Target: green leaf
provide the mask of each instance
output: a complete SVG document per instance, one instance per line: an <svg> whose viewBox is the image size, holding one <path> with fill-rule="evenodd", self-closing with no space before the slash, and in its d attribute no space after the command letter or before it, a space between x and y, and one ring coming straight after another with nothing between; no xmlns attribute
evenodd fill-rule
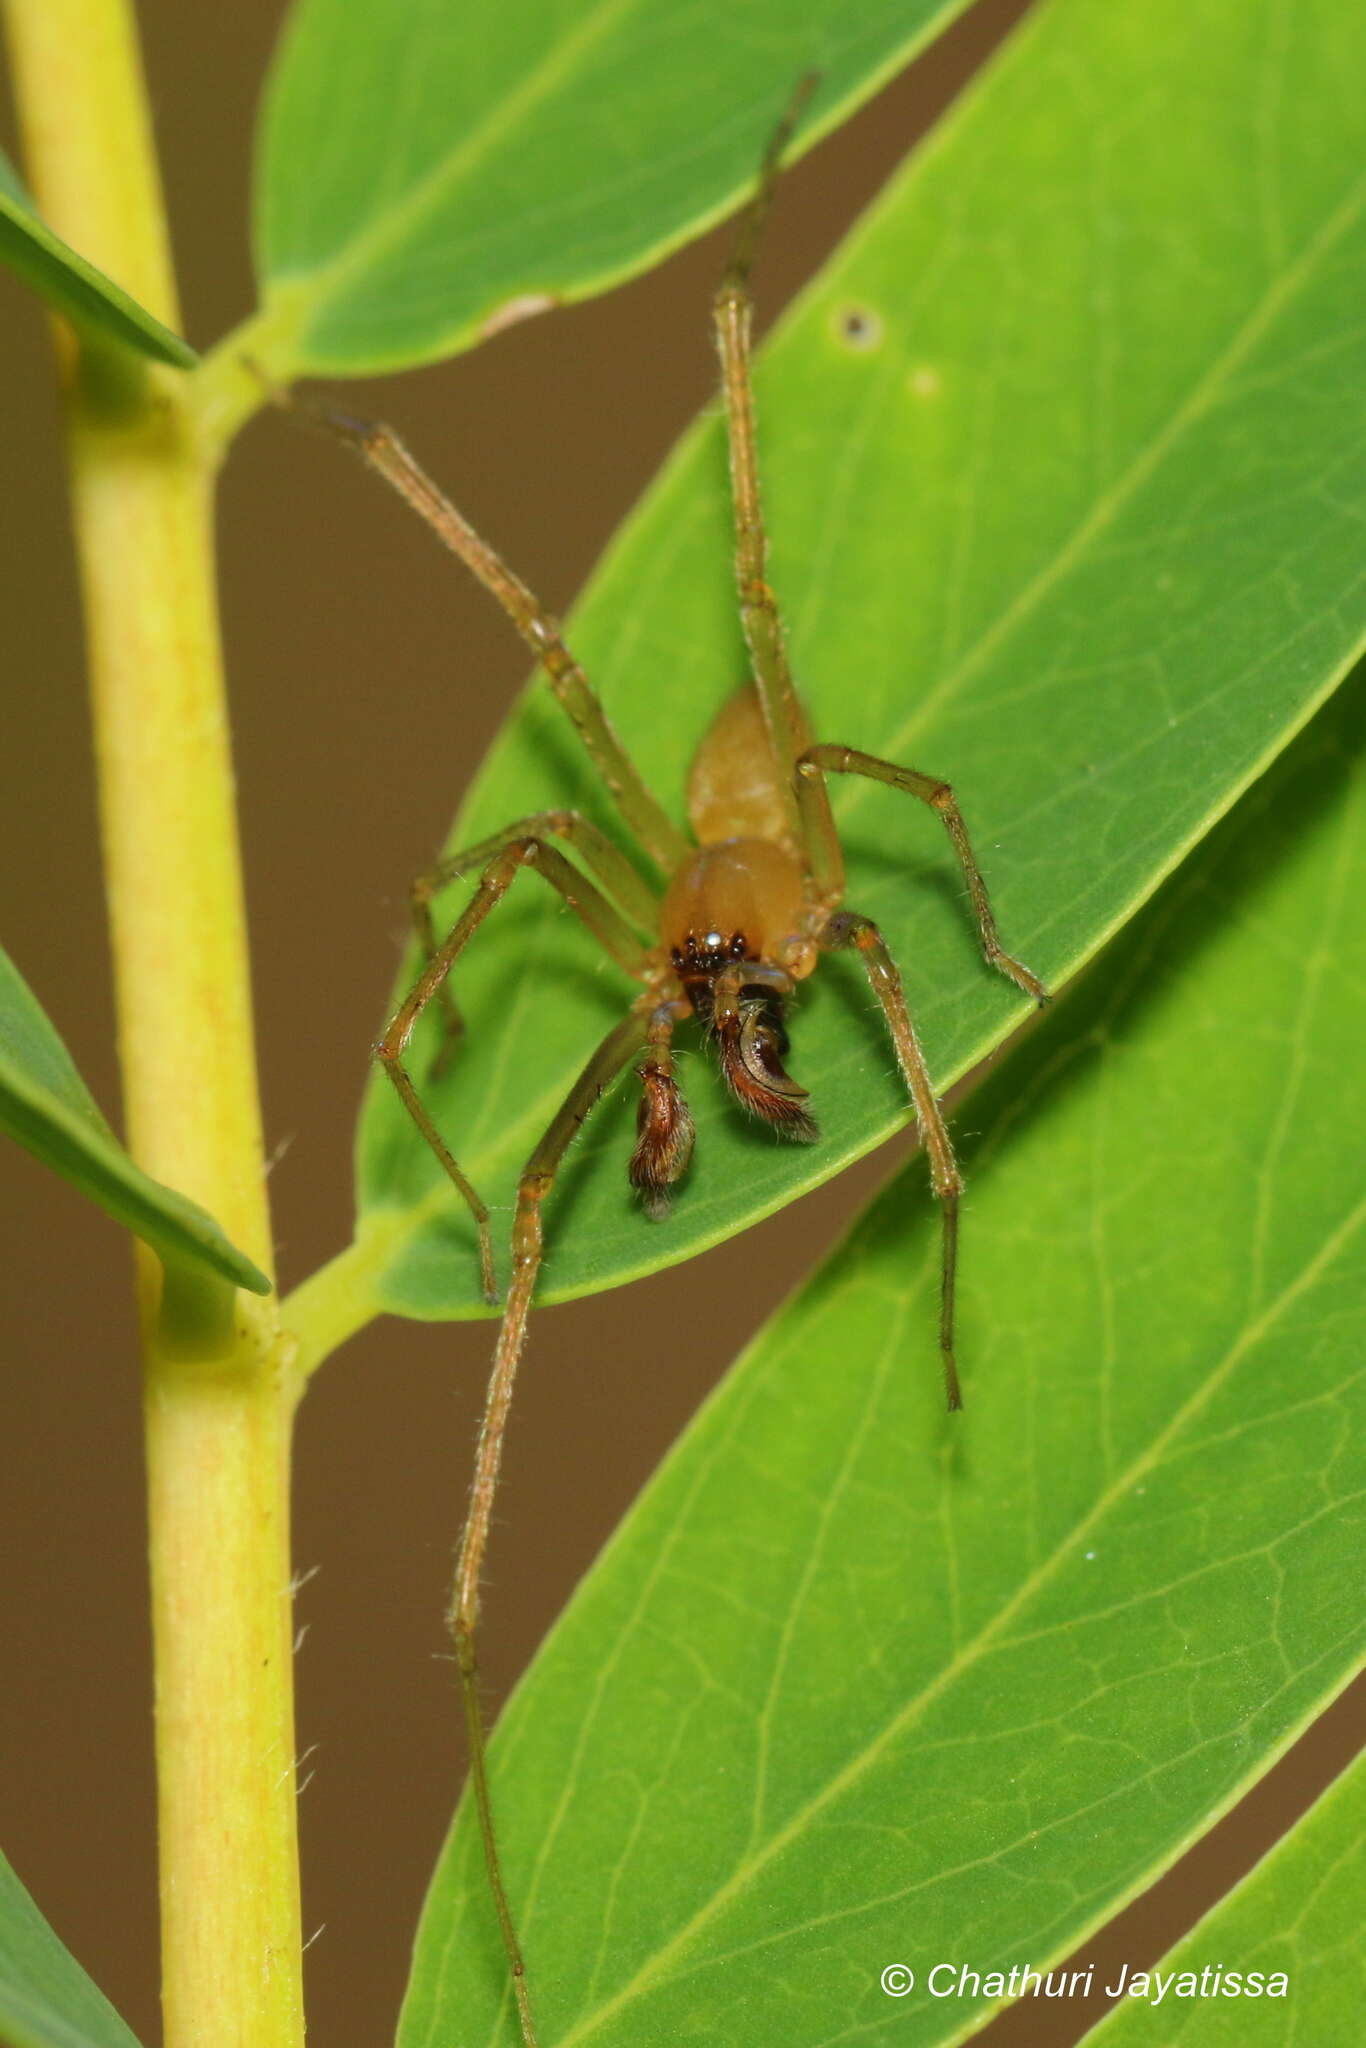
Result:
<svg viewBox="0 0 1366 2048"><path fill-rule="evenodd" d="M0 1853L0 2031L10 2048L138 2048L135 2036L54 1933L18 1879L8 1861Z"/></svg>
<svg viewBox="0 0 1366 2048"><path fill-rule="evenodd" d="M1131 914L1333 689L1363 638L1366 439L1363 435L1366 99L1345 87L1366 57L1366 14L1331 4L1114 7L1105 0L1065 0L1041 10L786 320L759 371L757 399L777 587L817 733L950 778L977 844L1007 946L1057 989ZM701 1057L683 1070L699 1131L694 1163L665 1225L644 1221L625 1184L636 1092L627 1084L596 1113L548 1207L544 1301L623 1282L730 1236L870 1149L908 1117L881 1023L855 962L836 957L805 985L793 1021L792 1071L811 1086L823 1142L785 1148L741 1117ZM607 556L570 632L624 739L665 801L680 808L687 761L709 719L745 672L731 565L723 438L715 417L693 431ZM448 1077L426 1094L439 1125L495 1213L507 1214L519 1169L591 1048L626 1005L629 987L540 881L525 877L477 936L454 976L469 1033ZM933 814L890 791L843 777L833 795L849 854L851 904L880 921L903 967L933 1075L945 1087L1000 1043L1027 1006L981 963L957 868ZM320 1284L377 1309L431 1318L481 1312L471 1226L381 1077L371 1086L360 1133L358 1245ZM579 805L610 826L603 799L544 685L534 685L481 774L456 836L465 842L546 805ZM1267 37L1276 36L1282 97L1265 99ZM424 1073L433 1039L418 1035L413 1071Z"/></svg>
<svg viewBox="0 0 1366 2048"><path fill-rule="evenodd" d="M1288 1746L1358 1665L1366 1632L1360 1597L1366 1422L1361 1349L1366 1199L1359 1135L1365 1123L1366 671L1167 885L1047 1023L976 1097L965 1222L967 1412L942 1414L934 1358L937 1220L914 1161L740 1362L611 1540L506 1712L493 1745L493 1792L507 1884L544 2040L564 2048L675 2040L923 2045L962 2038L994 2000L931 1993L931 1968L1050 1967L1145 1887ZM518 2039L477 1837L465 1814L442 1860L422 1919L401 2048ZM879 1973L897 1963L917 1974L908 1997L884 1994Z"/></svg>
<svg viewBox="0 0 1366 2048"><path fill-rule="evenodd" d="M248 1258L228 1241L216 1221L194 1202L143 1173L123 1149L86 1088L58 1034L6 953L0 948L0 1127L154 1248L171 1269L188 1267L220 1276L255 1293L270 1293L271 1283Z"/></svg>
<svg viewBox="0 0 1366 2048"><path fill-rule="evenodd" d="M1366 1757L1344 1771L1298 1824L1156 1969L1162 1977L1176 1980L1157 2003L1155 1983L1147 1996L1129 1997L1087 2037L1087 2048L1217 2048L1280 2048L1289 2040L1329 2043L1353 2039L1366 1997L1366 1959L1360 1933L1366 1918ZM1246 1985L1250 1971L1265 1979L1280 1971L1290 1980L1283 1997L1228 1995L1231 1972ZM1211 1965L1221 1971L1220 1988L1204 1998L1180 1993L1183 1972L1199 1979Z"/></svg>
<svg viewBox="0 0 1366 2048"><path fill-rule="evenodd" d="M0 260L59 311L115 341L152 358L182 368L192 367L198 360L194 350L49 229L39 217L8 160L0 152Z"/></svg>
<svg viewBox="0 0 1366 2048"><path fill-rule="evenodd" d="M263 333L251 345L281 379L301 373L350 374L412 365L452 353L522 313L585 297L642 269L722 215L753 176L761 148L801 76L814 67L822 74L802 146L838 122L963 8L965 0L870 0L851 10L842 0L704 0L685 9L662 9L648 0L526 0L494 11L427 0L386 8L355 0L299 0L268 88L259 155L257 242L263 281Z"/></svg>

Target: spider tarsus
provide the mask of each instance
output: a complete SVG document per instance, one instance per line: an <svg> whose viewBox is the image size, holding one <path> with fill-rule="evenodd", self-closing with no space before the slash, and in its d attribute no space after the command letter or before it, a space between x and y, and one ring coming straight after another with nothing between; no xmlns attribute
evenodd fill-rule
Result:
<svg viewBox="0 0 1366 2048"><path fill-rule="evenodd" d="M760 176L760 190L775 181L788 145L800 119L820 82L823 72L817 67L812 67L800 76L787 106L767 145Z"/></svg>
<svg viewBox="0 0 1366 2048"><path fill-rule="evenodd" d="M486 1225L481 1226L479 1254L483 1297L488 1306L495 1309L501 1305L501 1296L498 1288L496 1271L488 1229Z"/></svg>
<svg viewBox="0 0 1366 2048"><path fill-rule="evenodd" d="M276 403L296 412L309 424L331 433L357 449L363 456L383 445L387 431L382 424L351 413L330 399L321 398L313 394L300 395L289 391L272 391Z"/></svg>
<svg viewBox="0 0 1366 2048"><path fill-rule="evenodd" d="M744 215L732 255L716 295L716 304L744 299L758 241L773 195L784 154L803 113L821 77L820 70L812 69L802 75L766 147L757 184Z"/></svg>
<svg viewBox="0 0 1366 2048"><path fill-rule="evenodd" d="M1041 1008L1047 1006L1052 999L1049 989L1021 963L999 951L990 957L990 963L1011 980Z"/></svg>

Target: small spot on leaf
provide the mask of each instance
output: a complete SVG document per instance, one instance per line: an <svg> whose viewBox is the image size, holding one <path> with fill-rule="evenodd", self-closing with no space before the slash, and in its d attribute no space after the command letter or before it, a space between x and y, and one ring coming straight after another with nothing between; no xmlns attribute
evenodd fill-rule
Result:
<svg viewBox="0 0 1366 2048"><path fill-rule="evenodd" d="M884 327L880 316L868 306L850 305L840 310L836 317L836 327L839 338L851 349L863 352L871 351L879 346L884 336Z"/></svg>

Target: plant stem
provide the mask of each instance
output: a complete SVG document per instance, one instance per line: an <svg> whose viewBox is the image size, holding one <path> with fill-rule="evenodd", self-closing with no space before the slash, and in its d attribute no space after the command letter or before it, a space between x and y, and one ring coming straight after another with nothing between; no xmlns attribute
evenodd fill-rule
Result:
<svg viewBox="0 0 1366 2048"><path fill-rule="evenodd" d="M211 1209L235 1243L271 1269L239 862L213 582L209 465L182 380L95 341L58 337L68 404L72 493L85 603L129 1145L142 1166ZM140 1247L156 1686L166 2048L298 2048L302 2032L288 1545L289 1437L296 1382L278 1337L277 1308L189 1274L169 1275ZM5 0L30 183L50 224L170 325L177 317L160 191L132 22L123 0Z"/></svg>

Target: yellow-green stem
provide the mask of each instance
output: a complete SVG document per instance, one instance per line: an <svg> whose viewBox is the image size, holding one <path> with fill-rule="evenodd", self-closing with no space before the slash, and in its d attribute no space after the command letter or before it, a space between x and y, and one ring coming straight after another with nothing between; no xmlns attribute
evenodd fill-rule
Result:
<svg viewBox="0 0 1366 2048"><path fill-rule="evenodd" d="M58 337L68 401L72 496L84 590L129 1144L142 1166L210 1208L236 1243L271 1269L231 765L217 636L208 461L181 379L100 346ZM163 1289L159 1263L144 1251L138 1260L145 1343L150 1535L155 1644L166 2048L295 2048L302 2040L288 1545L289 1435L296 1379L278 1335L276 1306L181 1276ZM134 32L124 0L5 0L30 185L50 224L169 325L177 321L162 208Z"/></svg>

